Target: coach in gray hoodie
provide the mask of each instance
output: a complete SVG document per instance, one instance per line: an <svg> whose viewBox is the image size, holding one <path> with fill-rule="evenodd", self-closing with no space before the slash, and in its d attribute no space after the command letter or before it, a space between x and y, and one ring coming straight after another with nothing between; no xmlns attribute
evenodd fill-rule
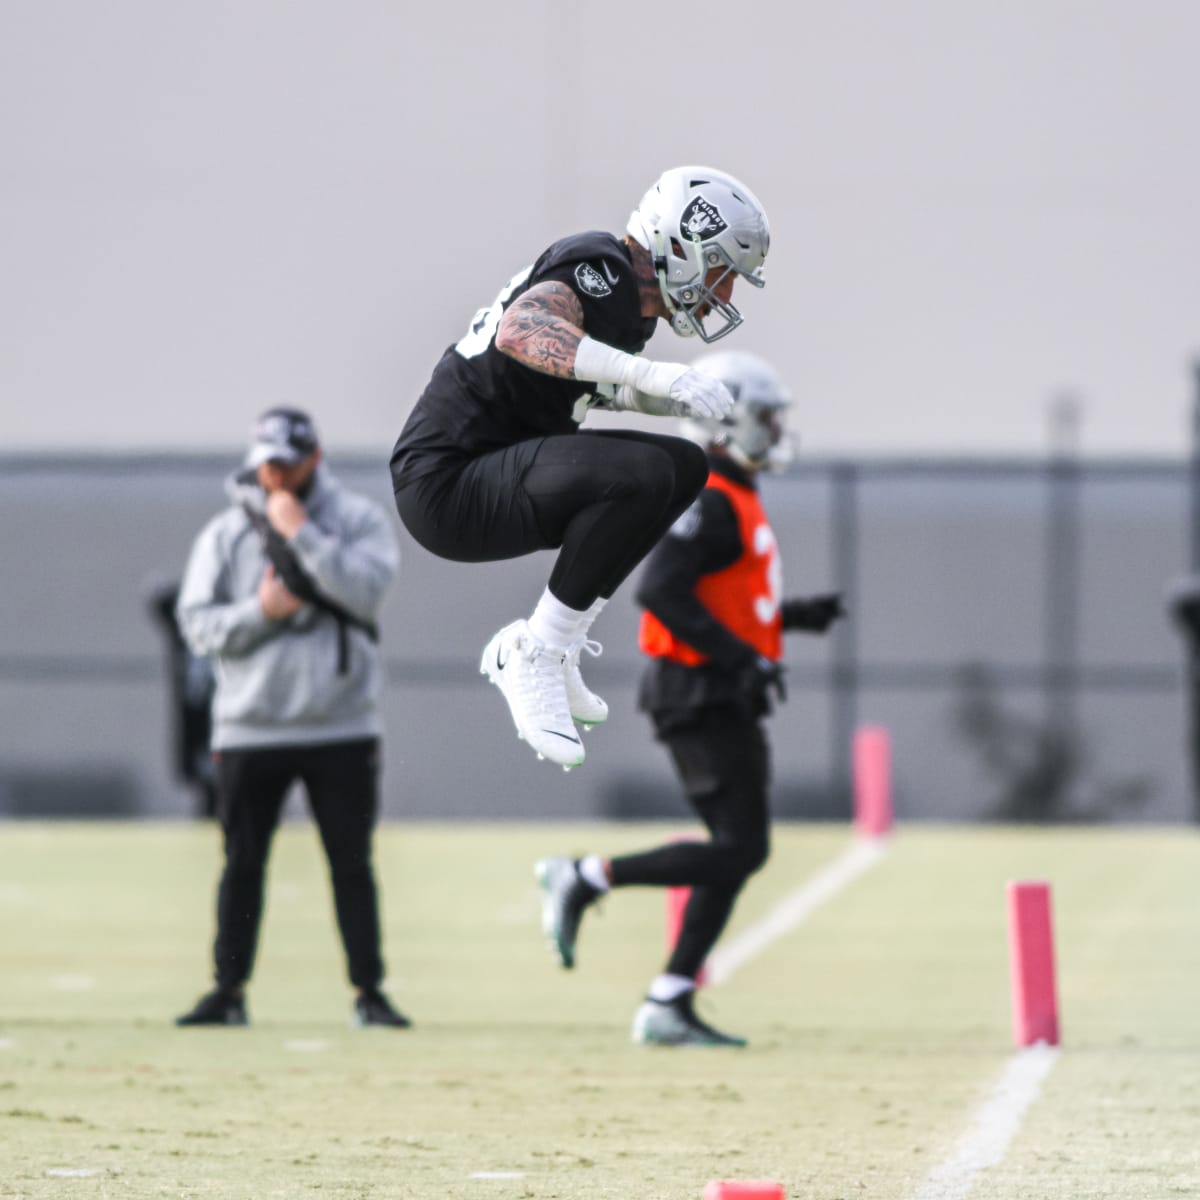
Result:
<svg viewBox="0 0 1200 1200"><path fill-rule="evenodd" d="M382 666L375 621L383 596L398 570L398 552L389 520L375 502L343 489L322 463L322 452L311 417L297 409L275 408L261 415L244 467L226 482L231 505L206 525L193 545L181 587L176 617L192 652L213 657L217 671L212 723L219 815L224 835L225 862L217 897L214 988L176 1022L180 1025L248 1024L244 990L252 970L262 912L265 866L287 794L294 781L302 781L329 862L337 917L355 997L355 1023L405 1028L410 1022L384 996L377 889L372 865L372 837L377 818Z"/></svg>

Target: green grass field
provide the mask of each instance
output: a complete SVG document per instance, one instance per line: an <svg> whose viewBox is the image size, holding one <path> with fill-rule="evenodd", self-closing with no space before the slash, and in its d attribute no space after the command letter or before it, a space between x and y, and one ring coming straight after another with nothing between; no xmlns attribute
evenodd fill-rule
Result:
<svg viewBox="0 0 1200 1200"><path fill-rule="evenodd" d="M705 1016L752 1039L748 1051L649 1049L628 1044L629 1020L663 951L663 894L651 890L618 894L586 919L575 973L559 971L541 940L531 864L540 854L635 848L664 832L643 826L386 826L378 843L390 992L418 1024L412 1031L353 1030L322 860L310 826L288 825L276 845L248 1030L176 1030L170 1023L206 986L218 841L209 825L5 825L0 837L0 1197L256 1197L697 1200L710 1178L767 1178L783 1183L791 1200L908 1200L951 1150L1012 1055L1003 885L1013 877L1052 881L1064 1049L1001 1163L979 1174L970 1195L979 1200L1104 1197L1152 1200L1200 1193L1200 839L1190 830L911 828L900 831L883 861L700 1001ZM778 830L772 860L745 893L730 935L756 920L850 844L845 828L792 825Z"/></svg>

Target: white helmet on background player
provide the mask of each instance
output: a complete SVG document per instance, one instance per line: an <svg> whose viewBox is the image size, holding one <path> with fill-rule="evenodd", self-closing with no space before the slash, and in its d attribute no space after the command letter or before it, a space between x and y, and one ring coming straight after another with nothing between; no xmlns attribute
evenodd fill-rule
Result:
<svg viewBox="0 0 1200 1200"><path fill-rule="evenodd" d="M715 288L732 273L758 288L763 287L762 268L769 246L769 226L762 206L748 188L725 172L701 166L685 166L666 171L648 191L630 217L626 232L650 253L674 331L681 336L698 335L709 344L736 328L743 320L736 307L715 295ZM704 326L705 315L720 317L725 323L711 332ZM724 271L709 283L709 271L723 267Z"/></svg>
<svg viewBox="0 0 1200 1200"><path fill-rule="evenodd" d="M724 419L690 419L684 424L687 435L704 445L722 448L740 465L751 470L783 468L793 460L794 448L785 430L786 414L791 402L791 395L778 373L762 358L744 351L719 351L700 356L692 363L693 367L720 380L734 397L734 406Z"/></svg>

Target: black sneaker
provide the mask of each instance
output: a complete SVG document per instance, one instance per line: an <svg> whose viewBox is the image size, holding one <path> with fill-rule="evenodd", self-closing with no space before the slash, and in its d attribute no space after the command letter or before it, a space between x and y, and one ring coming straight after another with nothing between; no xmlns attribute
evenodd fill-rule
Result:
<svg viewBox="0 0 1200 1200"><path fill-rule="evenodd" d="M412 1023L410 1019L394 1008L386 996L380 991L360 992L355 1001L352 1022L357 1027L378 1026L396 1028L409 1028Z"/></svg>
<svg viewBox="0 0 1200 1200"><path fill-rule="evenodd" d="M669 1002L659 1002L647 999L636 1012L632 1028L632 1039L635 1043L671 1046L720 1046L743 1047L747 1045L746 1039L721 1032L700 1019L694 1011L694 991L689 991Z"/></svg>
<svg viewBox="0 0 1200 1200"><path fill-rule="evenodd" d="M583 912L602 894L581 876L577 861L564 857L553 857L540 860L535 867L535 874L542 891L542 929L563 968L572 969L575 962L575 944Z"/></svg>
<svg viewBox="0 0 1200 1200"><path fill-rule="evenodd" d="M217 988L201 997L192 1010L176 1018L175 1025L180 1026L249 1026L248 1015L243 995L230 993Z"/></svg>

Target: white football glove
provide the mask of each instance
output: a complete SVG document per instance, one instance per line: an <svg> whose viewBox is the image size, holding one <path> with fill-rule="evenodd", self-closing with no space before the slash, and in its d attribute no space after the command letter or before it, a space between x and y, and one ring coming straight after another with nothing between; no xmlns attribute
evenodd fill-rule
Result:
<svg viewBox="0 0 1200 1200"><path fill-rule="evenodd" d="M605 406L615 410L630 409L652 414L722 420L731 410L735 401L725 385L712 376L682 364L649 360L626 353L584 336L577 347L574 365L575 378L616 386L611 395L605 395Z"/></svg>
<svg viewBox="0 0 1200 1200"><path fill-rule="evenodd" d="M671 384L669 395L671 400L685 409L680 415L704 419L722 420L733 409L734 398L724 384L709 374L690 368Z"/></svg>

